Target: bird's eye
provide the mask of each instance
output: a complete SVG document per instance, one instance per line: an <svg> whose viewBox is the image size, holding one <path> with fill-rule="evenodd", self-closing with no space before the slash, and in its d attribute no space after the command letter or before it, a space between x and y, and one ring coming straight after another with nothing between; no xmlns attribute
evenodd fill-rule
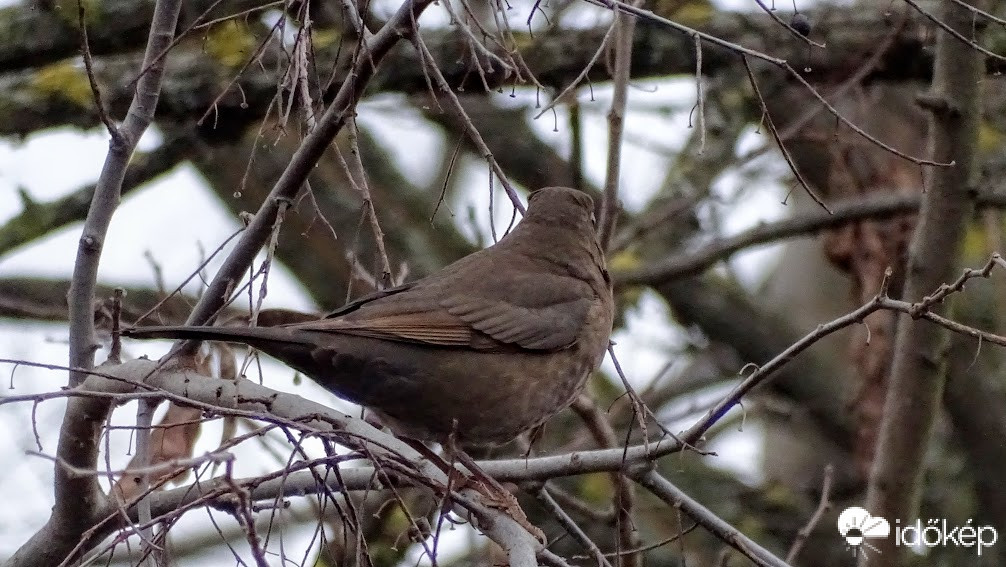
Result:
<svg viewBox="0 0 1006 567"><path fill-rule="evenodd" d="M596 224L596 218L594 213L592 211L590 214L590 221L593 223L591 224Z"/></svg>

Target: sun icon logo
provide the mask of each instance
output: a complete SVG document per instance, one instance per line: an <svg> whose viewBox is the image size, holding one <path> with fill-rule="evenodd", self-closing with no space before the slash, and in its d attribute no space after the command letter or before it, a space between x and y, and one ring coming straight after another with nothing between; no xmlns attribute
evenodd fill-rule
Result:
<svg viewBox="0 0 1006 567"><path fill-rule="evenodd" d="M877 548L871 545L867 540L874 538L887 538L890 533L890 525L886 519L872 516L866 509L859 507L849 507L839 515L837 523L838 531L845 539L853 554L857 556L863 546L879 553Z"/></svg>

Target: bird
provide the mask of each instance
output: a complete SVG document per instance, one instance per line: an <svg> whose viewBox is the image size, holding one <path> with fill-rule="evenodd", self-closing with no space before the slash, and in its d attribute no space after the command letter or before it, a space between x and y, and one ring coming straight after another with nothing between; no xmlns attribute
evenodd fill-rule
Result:
<svg viewBox="0 0 1006 567"><path fill-rule="evenodd" d="M219 341L245 344L273 357L309 377L339 397L371 409L394 433L419 440L470 446L496 446L538 427L573 402L603 358L609 343L614 314L612 284L597 235L593 201L587 193L572 188L546 187L530 193L525 217L495 244L465 256L427 277L361 297L319 319L266 327L197 326L133 327L121 334L138 339L168 338Z"/></svg>

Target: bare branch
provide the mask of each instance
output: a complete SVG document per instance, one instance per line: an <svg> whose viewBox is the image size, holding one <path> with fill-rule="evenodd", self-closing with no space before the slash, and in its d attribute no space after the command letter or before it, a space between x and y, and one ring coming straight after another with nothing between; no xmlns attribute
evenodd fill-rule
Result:
<svg viewBox="0 0 1006 567"><path fill-rule="evenodd" d="M482 157L486 159L492 171L500 181L514 208L522 214L525 212L525 208L515 190L510 183L505 173L496 160L478 131L471 122L460 101L445 79L428 47L420 35L414 34L413 39L417 49L420 53L422 63L426 71L433 75L438 87L451 103L457 116L465 122L465 131L478 149Z"/></svg>
<svg viewBox="0 0 1006 567"><path fill-rule="evenodd" d="M787 563L772 554L683 492L666 479L650 468L642 468L633 474L633 478L642 486L669 505L683 512L718 538L732 547L757 565L764 567L788 567Z"/></svg>
<svg viewBox="0 0 1006 567"><path fill-rule="evenodd" d="M565 511L559 503L545 490L542 485L532 492L532 493L538 501L563 527L570 534L590 552L599 566L604 567L613 567L598 547L590 538Z"/></svg>
<svg viewBox="0 0 1006 567"><path fill-rule="evenodd" d="M77 1L78 10L78 22L81 46L80 47L92 95L100 120L105 126L111 137L116 137L116 127L108 115L103 102L101 99L100 89L94 74L92 57L88 38L84 3L80 0Z"/></svg>
<svg viewBox="0 0 1006 567"><path fill-rule="evenodd" d="M177 0L159 0L156 4L144 58L144 66L150 69L137 83L134 97L121 127L113 131L108 154L97 183L79 243L69 295L70 315L70 367L90 368L93 364L96 342L92 312L92 304L101 252L112 216L119 202L127 165L141 136L153 119L158 100L163 72L163 58L155 66L148 62L165 49L173 37L181 3ZM69 382L72 387L84 379L79 375L71 374Z"/></svg>
<svg viewBox="0 0 1006 567"><path fill-rule="evenodd" d="M983 58L970 42L960 42L960 34L972 31L974 14L951 3L942 3L940 20L947 22L956 33L939 33L931 95L942 103L931 109L930 150L934 159L954 161L955 166L934 171L927 181L918 220L909 250L904 296L907 301L918 301L933 289L951 278L964 238L965 228L974 206L974 184L979 125ZM914 324L911 319L902 317L899 322L884 409L869 481L867 509L883 518L915 518L920 501L927 449L941 405L946 376L945 361L948 333L942 328ZM882 567L898 565L902 554L891 537L877 540L878 553L871 557L871 565ZM928 303L922 298L927 318L945 325L942 316L950 307L941 303Z"/></svg>
<svg viewBox="0 0 1006 567"><path fill-rule="evenodd" d="M832 507L831 495L834 479L834 466L830 464L825 467L819 503L817 507L805 526L799 530L796 538L788 551L786 558L786 563L792 563L796 560L806 541L824 516Z"/></svg>
<svg viewBox="0 0 1006 567"><path fill-rule="evenodd" d="M618 196L621 168L621 151L623 140L624 124L627 102L627 92L629 84L635 18L616 9L614 26L614 52L615 56L613 76L613 96L608 115L607 166L603 195L598 222L598 238L602 250L606 250L613 233L619 210Z"/></svg>
<svg viewBox="0 0 1006 567"><path fill-rule="evenodd" d="M409 0L403 4L391 19L371 38L361 42L361 52L356 61L358 71L344 82L332 102L318 121L317 127L308 134L268 196L264 201L233 250L219 270L189 317L188 324L204 324L213 320L218 310L226 302L229 291L240 278L269 235L281 200L293 200L320 157L354 111L356 103L373 75L376 66L402 37L405 30L411 29L412 23L433 0Z"/></svg>
<svg viewBox="0 0 1006 567"><path fill-rule="evenodd" d="M798 82L833 115L856 133L886 151L907 160L920 165L939 166L946 167L954 164L950 162L941 162L910 156L871 135L844 116L830 103L798 72L787 61L702 32L660 16L649 10L642 9L620 0L586 0L587 2L613 10L628 12L642 19L654 22L693 37L697 37L706 42L723 47L740 55L762 60L779 67Z"/></svg>
<svg viewBox="0 0 1006 567"><path fill-rule="evenodd" d="M913 212L918 209L921 199L919 195L888 192L876 192L865 198L831 204L832 213L821 211L812 211L791 219L760 225L736 235L711 241L696 250L680 252L640 269L612 273L617 285L656 285L661 282L698 273L742 250L754 246L771 243L782 239L815 234L821 231L841 226L856 220L871 218L883 218L893 215ZM1006 208L1006 193L983 192L976 195L976 207L981 208Z"/></svg>

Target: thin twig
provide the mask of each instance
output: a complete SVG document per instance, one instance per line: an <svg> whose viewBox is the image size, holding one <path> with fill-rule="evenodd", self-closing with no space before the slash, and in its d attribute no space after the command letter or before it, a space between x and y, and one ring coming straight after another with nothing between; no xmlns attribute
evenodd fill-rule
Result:
<svg viewBox="0 0 1006 567"><path fill-rule="evenodd" d="M956 4L961 7L981 16L993 22L1006 27L1006 20L997 17L992 14L970 5L961 0L951 0Z"/></svg>
<svg viewBox="0 0 1006 567"><path fill-rule="evenodd" d="M222 0L218 0L206 10L198 17L194 21L194 22L186 32L192 30L196 30L204 28L233 19L235 19L272 8L281 6L286 2L283 0L278 0L250 8L198 24L195 22L200 22L210 11L222 2ZM183 32L182 36L186 35Z"/></svg>
<svg viewBox="0 0 1006 567"><path fill-rule="evenodd" d="M760 567L788 567L787 563L775 556L696 501L653 470L648 468L639 468L633 476L638 483L669 505L683 512L723 542L740 553Z"/></svg>
<svg viewBox="0 0 1006 567"><path fill-rule="evenodd" d="M604 554L591 539L565 511L542 485L532 492L541 506L558 521L569 534L588 550L599 566L606 567L613 567Z"/></svg>
<svg viewBox="0 0 1006 567"><path fill-rule="evenodd" d="M586 79L588 74L607 47L611 38L615 34L617 19L615 19L608 28L597 49L591 58L576 77L557 95L536 114L533 118L536 120L553 108L557 104L565 100L568 94L580 85L581 82Z"/></svg>
<svg viewBox="0 0 1006 567"><path fill-rule="evenodd" d="M885 143L856 125L844 116L831 104L798 72L784 59L778 58L694 29L628 3L621 0L583 0L588 3L612 10L618 10L630 13L642 19L653 22L691 36L697 35L705 42L722 47L741 55L763 60L780 68L796 80L833 115L840 121L862 137L886 151L916 164L943 167L952 166L953 162L945 163L911 156Z"/></svg>
<svg viewBox="0 0 1006 567"><path fill-rule="evenodd" d="M610 476L613 486L613 509L615 513L615 522L618 535L618 559L620 567L638 567L641 563L641 554L626 551L639 547L638 533L635 528L633 514L636 499L632 484L620 470ZM619 441L610 422L591 397L582 394L574 402L573 409L578 413L599 446L603 447L614 448L619 446ZM629 446L626 441L622 448Z"/></svg>
<svg viewBox="0 0 1006 567"><path fill-rule="evenodd" d="M463 122L471 140L478 149L483 158L487 160L492 171L503 186L514 208L523 215L526 210L515 190L509 181L505 173L493 156L489 148L465 111L460 101L446 80L421 35L415 32L412 36L413 42L420 54L420 59L425 71L433 76L440 90L452 104L457 115Z"/></svg>
<svg viewBox="0 0 1006 567"><path fill-rule="evenodd" d="M913 0L903 0L910 6L922 15L931 21L943 30L968 46L986 56L999 61L1006 61L1006 56L1000 55L986 49L974 41L969 39L946 23L923 8L919 4ZM973 13L977 10L969 6ZM985 14L979 10L978 13ZM963 2L958 5L965 5Z"/></svg>
<svg viewBox="0 0 1006 567"><path fill-rule="evenodd" d="M822 199L810 186L803 177L780 136L777 130L772 117L768 110L768 106L762 95L753 71L746 57L742 56L742 61L747 74L763 112L763 119L767 126L773 138L776 142L785 161L789 165L790 169L800 184L816 203L829 213L833 212Z"/></svg>
<svg viewBox="0 0 1006 567"><path fill-rule="evenodd" d="M843 97L852 89L862 86L862 82L871 72L875 70L896 40L903 32L908 21L908 9L901 10L896 24L885 34L884 38L872 51L870 55L850 76L837 86L827 91L827 98L835 99ZM788 141L804 129L806 125L822 111L824 107L815 105L802 113L796 120L789 123L779 132L779 138L784 141ZM742 163L752 160L766 151L770 146L766 145L739 156L737 162Z"/></svg>
<svg viewBox="0 0 1006 567"><path fill-rule="evenodd" d="M619 209L618 202L618 191L620 182L621 162L621 151L627 102L627 93L629 85L635 18L616 9L613 27L615 31L614 53L615 57L613 73L613 95L608 117L608 128L607 167L603 195L598 222L598 239L602 250L606 249L613 233Z"/></svg>
<svg viewBox="0 0 1006 567"><path fill-rule="evenodd" d="M795 37L811 46L821 48L825 48L825 45L814 41L797 30L793 28L793 26L781 19L776 12L764 4L763 0L755 0L759 7L765 12L777 23L783 27Z"/></svg>
<svg viewBox="0 0 1006 567"><path fill-rule="evenodd" d="M153 414L158 402L150 400L142 400L137 404L136 423L136 452L135 459L139 470L133 474L138 478L137 485L137 490L142 493L147 493L150 483L148 468L151 454L150 437ZM151 567L155 566L154 555L159 550L154 543L155 534L152 520L150 499L144 497L138 501L138 519L141 527L138 531L145 556L143 563L144 567Z"/></svg>
<svg viewBox="0 0 1006 567"><path fill-rule="evenodd" d="M108 114L101 99L101 93L94 72L93 61L88 38L86 22L84 0L77 0L78 12L78 23L81 45L81 51L92 95L100 120L105 126L108 132L113 138L118 135L117 129Z"/></svg>
<svg viewBox="0 0 1006 567"><path fill-rule="evenodd" d="M341 165L345 168L347 177L351 185L361 196L363 200L363 213L370 227L381 265L382 271L381 277L377 278L377 282L385 285L394 280L394 276L387 253L384 240L384 233L380 225L367 181L359 144L355 118L351 118L348 122L348 129L351 159L351 163L347 165L342 153L335 143L333 147Z"/></svg>
<svg viewBox="0 0 1006 567"><path fill-rule="evenodd" d="M701 38L696 35L694 41L696 52L696 69L695 73L696 89L696 105L698 113L697 123L699 129L700 141L697 153L702 154L704 150L706 138L705 115L705 98L703 90L702 65L702 47Z"/></svg>
<svg viewBox="0 0 1006 567"><path fill-rule="evenodd" d="M251 306L249 321L250 326L255 326L258 320L258 316L268 292L268 284L269 276L275 257L275 251L278 246L280 233L287 210L289 207L289 203L285 201L281 201L270 237L266 247L266 258L258 271L262 276L256 301ZM255 278L254 276L250 278L248 289L250 294L252 288L251 283Z"/></svg>
<svg viewBox="0 0 1006 567"><path fill-rule="evenodd" d="M357 59L357 68L342 85L335 97L319 120L315 129L306 137L241 237L233 252L229 255L189 317L188 324L206 324L225 301L233 282L238 280L270 233L280 199L294 198L314 166L329 146L330 142L349 118L357 101L372 77L376 66L402 38L401 29L408 26L433 0L410 0L405 2L380 30L360 45L364 55Z"/></svg>
<svg viewBox="0 0 1006 567"><path fill-rule="evenodd" d="M487 92L490 90L486 81L479 59L479 53L490 61L494 61L504 69L506 74L516 71L516 67L493 52L478 39L467 24L462 21L455 11L450 0L445 0L442 4L450 16L455 27L461 30L467 44L471 50L473 62L478 66L483 83ZM491 37L482 26L477 17L471 17L470 21L476 24L485 37ZM499 43L493 38L494 42L501 47Z"/></svg>
<svg viewBox="0 0 1006 567"><path fill-rule="evenodd" d="M831 509L832 505L830 498L833 485L835 469L833 465L829 464L825 466L820 499L817 507L805 526L798 531L797 535L792 544L786 557L786 563L792 563L796 560L806 541L824 516Z"/></svg>
<svg viewBox="0 0 1006 567"><path fill-rule="evenodd" d="M196 122L196 126L202 126L211 113L215 113L218 104L227 94L249 67L257 61L277 32L286 20L280 17L273 25L266 36L247 59L230 80L220 91L214 99L207 107L203 114ZM213 126L217 126L215 120Z"/></svg>

